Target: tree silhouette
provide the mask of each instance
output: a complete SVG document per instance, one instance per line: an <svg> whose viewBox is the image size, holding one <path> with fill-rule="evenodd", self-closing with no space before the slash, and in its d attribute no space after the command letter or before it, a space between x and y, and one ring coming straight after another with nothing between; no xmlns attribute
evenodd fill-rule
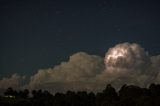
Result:
<svg viewBox="0 0 160 106"><path fill-rule="evenodd" d="M149 87L150 91L152 96L160 96L160 84L155 85L157 84L151 84Z"/></svg>
<svg viewBox="0 0 160 106"><path fill-rule="evenodd" d="M17 96L18 95L17 91L13 90L10 86L4 93L5 96Z"/></svg>
<svg viewBox="0 0 160 106"><path fill-rule="evenodd" d="M19 91L18 96L22 98L28 98L29 96L29 90L27 89L23 90L24 91L21 90Z"/></svg>
<svg viewBox="0 0 160 106"><path fill-rule="evenodd" d="M97 93L96 98L96 105L100 106L111 105L111 103L112 103L116 100L118 99L118 94L117 94L115 89L110 85L112 84L108 84L105 89L104 89L102 93Z"/></svg>
<svg viewBox="0 0 160 106"><path fill-rule="evenodd" d="M126 86L128 85L123 85L120 90L119 92L119 96L122 97L133 97L142 96L143 94L143 92L141 88L137 86L132 85Z"/></svg>
<svg viewBox="0 0 160 106"><path fill-rule="evenodd" d="M68 91L65 93L57 93L54 95L45 90L44 91L40 89L38 90L34 90L31 92L32 94L31 98L29 95L29 90L25 89L26 90L20 90L18 93L17 91L12 89L13 88L8 88L4 93L5 97L0 97L0 106L160 106L160 85L158 84L152 84L148 87L150 88L141 88L137 86L131 85L123 85L118 92L118 94L116 91L109 83L102 92L98 92L96 95L92 92L89 93L85 91L77 91L79 92ZM15 98L11 98L7 96L15 96Z"/></svg>

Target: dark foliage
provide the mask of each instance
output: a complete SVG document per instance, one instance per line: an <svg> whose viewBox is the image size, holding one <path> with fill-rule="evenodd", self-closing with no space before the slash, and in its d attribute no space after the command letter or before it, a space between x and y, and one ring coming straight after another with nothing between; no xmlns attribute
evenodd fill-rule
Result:
<svg viewBox="0 0 160 106"><path fill-rule="evenodd" d="M123 85L117 93L115 89L109 83L103 91L96 94L95 94L92 92L89 93L85 91L74 92L72 91L68 91L64 94L65 93L57 93L54 95L51 94L47 91L38 90L34 90L31 92L32 96L30 98L29 94L29 90L26 89L22 91L23 90L19 91L14 90L11 88L6 89L5 93L4 91L4 96L0 97L0 106L160 106L160 84L152 84L148 87L150 88L141 88L137 86L131 85Z"/></svg>

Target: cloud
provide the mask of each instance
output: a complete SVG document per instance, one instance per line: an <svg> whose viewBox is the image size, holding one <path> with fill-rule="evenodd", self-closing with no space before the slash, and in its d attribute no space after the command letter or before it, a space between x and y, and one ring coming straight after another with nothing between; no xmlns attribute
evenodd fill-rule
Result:
<svg viewBox="0 0 160 106"><path fill-rule="evenodd" d="M106 54L105 58L104 62L105 61L106 68L103 74L98 75L99 82L104 83L102 82L110 83L116 87L117 88L123 85L124 84L132 84L144 87L146 87L151 83L159 82L160 80L158 76L160 72L158 64L160 63L160 58L159 58L156 56L149 56L149 55L140 45L133 43L134 44L126 43L121 43L123 44L119 44L114 47L110 48Z"/></svg>
<svg viewBox="0 0 160 106"><path fill-rule="evenodd" d="M106 66L114 68L121 68L136 69L140 69L145 67L151 63L150 61L150 57L149 57L147 52L145 52L143 48L139 45L134 43L133 44L127 43L121 43L123 44L119 44L112 48L110 48L106 54L105 58L105 62Z"/></svg>
<svg viewBox="0 0 160 106"><path fill-rule="evenodd" d="M147 52L139 45L135 43L121 43L109 49L104 58L99 56L86 54L88 53L80 52L76 53L71 56L70 56L69 60L58 65L53 68L43 69L38 70L38 71L35 75L31 76L30 81L24 86L30 89L46 89L53 93L58 92L64 92L68 90L72 90L76 91L79 90L96 91L94 92L101 90L109 83L111 84L118 89L120 87L124 84L132 84L137 85L142 87L146 87L151 83L160 83L160 71L159 67L160 61L160 55L156 56L149 56L148 52ZM18 87L19 85L19 80L22 80L22 76L14 75L10 78L5 78L1 80L0 81L0 86L13 86ZM15 83L10 83L10 82L14 82Z"/></svg>
<svg viewBox="0 0 160 106"><path fill-rule="evenodd" d="M79 52L77 53L76 53L70 57L68 62L63 62L59 65L54 67L55 68L43 69L39 70L34 76L32 76L29 84L29 88L32 89L39 88L43 88L47 86L50 86L51 88L58 89L61 91L60 89L67 90L73 89L74 90L84 89L88 89L88 85L89 81L91 83L96 76L96 75L101 73L104 69L104 65L103 58L102 58L99 56L91 55L87 55L89 54L83 52ZM52 86L54 87L51 87Z"/></svg>
<svg viewBox="0 0 160 106"><path fill-rule="evenodd" d="M92 55L82 52L77 53L71 56L68 62L62 62L60 65L56 66L52 69L43 69L38 71L38 73L31 77L30 85L29 83L30 88L45 88L43 89L51 88L55 91L60 90L58 91L75 90L85 90L98 91L104 88L104 87L107 83L111 83L113 85L117 88L124 84L133 84L145 87L154 82L159 82L158 74L160 76L158 69L158 65L160 61L160 58L157 58L157 56L151 57L149 55L140 45L133 43L134 44L127 43L123 43L115 46L109 49L104 58L98 56ZM104 65L105 62L105 67Z"/></svg>
<svg viewBox="0 0 160 106"><path fill-rule="evenodd" d="M11 77L7 78L5 77L0 80L0 89L5 89L9 87L11 87L17 89L21 87L22 85L21 86L21 81L25 79L25 76L21 76L17 74L13 74Z"/></svg>

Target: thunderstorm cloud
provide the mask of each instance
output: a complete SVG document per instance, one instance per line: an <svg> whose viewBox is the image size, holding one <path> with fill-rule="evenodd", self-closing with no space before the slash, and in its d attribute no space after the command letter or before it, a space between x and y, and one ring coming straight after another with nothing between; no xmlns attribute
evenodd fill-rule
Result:
<svg viewBox="0 0 160 106"><path fill-rule="evenodd" d="M72 55L67 62L63 62L59 65L56 66L52 68L45 69L41 69L34 75L30 77L30 81L24 86L20 88L37 89L46 89L53 93L56 92L63 92L69 90L73 90L75 91L80 90L95 91L95 92L103 89L105 85L111 83L114 87L118 88L124 84L132 84L137 85L143 87L147 87L149 84L154 83L160 83L160 71L159 67L160 63L160 56L150 56L139 44L133 43L123 43L116 45L108 50L104 57L102 57L94 55L90 55L86 53L82 52L79 52ZM16 74L15 74L9 78L3 78L0 82L0 88L6 88L10 86L12 86L16 88L20 86L18 81L24 79ZM15 83L10 83L10 82L14 82Z"/></svg>

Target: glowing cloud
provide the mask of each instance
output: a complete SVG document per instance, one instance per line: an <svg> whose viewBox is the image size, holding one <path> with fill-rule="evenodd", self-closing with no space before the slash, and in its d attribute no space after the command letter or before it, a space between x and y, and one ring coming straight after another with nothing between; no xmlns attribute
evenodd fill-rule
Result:
<svg viewBox="0 0 160 106"><path fill-rule="evenodd" d="M105 56L105 58L99 57L101 56L92 55L86 54L88 53L80 52L76 53L71 56L70 56L69 60L58 65L53 68L44 69L40 69L36 74L30 77L30 82L25 85L26 88L33 89L46 89L53 93L56 92L64 92L68 90L80 90L95 91L95 92L103 89L106 85L110 83L111 84L115 87L118 88L124 84L132 84L137 85L142 87L146 87L151 83L160 83L160 67L159 69L160 61L160 56L149 56L147 52L139 45L134 43L123 43L116 45L108 50ZM0 88L2 88L12 86L19 87L19 82L24 79L22 79L21 76L14 75L10 78L3 78L0 82Z"/></svg>
<svg viewBox="0 0 160 106"><path fill-rule="evenodd" d="M150 64L150 59L147 52L145 52L143 48L137 44L123 43L121 44L119 44L112 48L110 48L106 54L105 59L105 63L107 68L139 68L147 64Z"/></svg>

